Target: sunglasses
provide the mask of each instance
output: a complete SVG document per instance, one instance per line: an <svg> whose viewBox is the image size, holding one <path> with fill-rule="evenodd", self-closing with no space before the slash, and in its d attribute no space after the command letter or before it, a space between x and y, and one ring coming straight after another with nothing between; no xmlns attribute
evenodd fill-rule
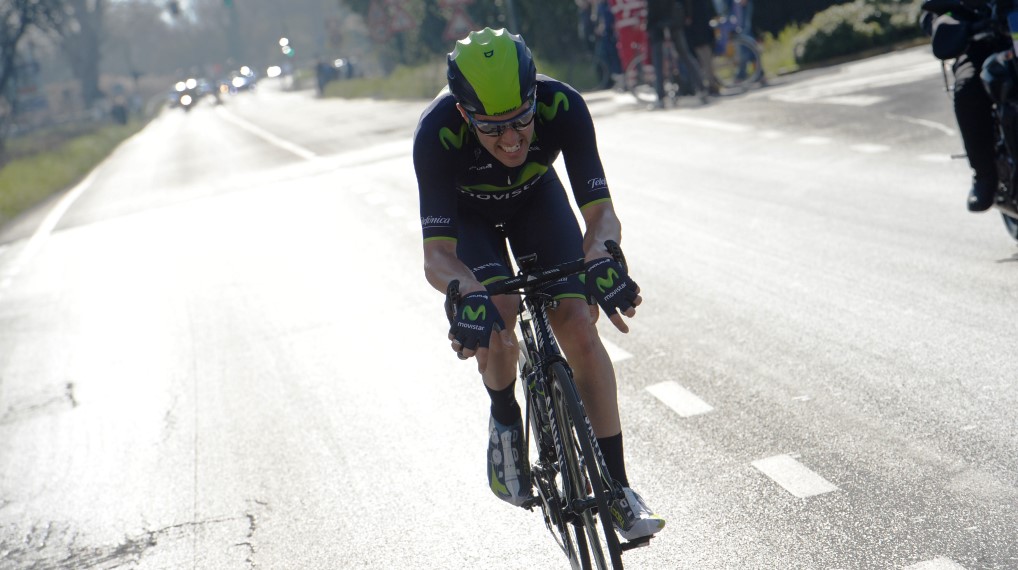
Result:
<svg viewBox="0 0 1018 570"><path fill-rule="evenodd" d="M498 137L509 128L511 128L516 131L521 131L529 126L534 120L536 113L536 95L530 99L530 103L526 110L519 115L511 119L503 121L490 121L478 120L471 114L467 114L473 127L480 133L487 136Z"/></svg>

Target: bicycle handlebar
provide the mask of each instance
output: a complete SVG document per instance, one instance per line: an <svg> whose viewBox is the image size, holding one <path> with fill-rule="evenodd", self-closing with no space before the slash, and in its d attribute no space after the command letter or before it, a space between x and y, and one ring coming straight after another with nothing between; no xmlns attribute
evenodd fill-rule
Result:
<svg viewBox="0 0 1018 570"><path fill-rule="evenodd" d="M519 275L487 285L491 295L519 292L524 292L528 289L532 289L568 276L582 272L584 267L584 259L580 258L548 269L538 269L533 271L521 270Z"/></svg>
<svg viewBox="0 0 1018 570"><path fill-rule="evenodd" d="M521 270L518 275L504 280L495 282L487 286L489 295L513 293L523 293L562 278L583 272L585 265L585 260L581 258L546 269L529 269L535 259L528 256L520 259ZM445 306L447 316L452 324L461 296L459 290L459 280L453 280L447 286ZM622 266L624 270L628 272L628 266L621 248L615 241L607 240L605 246L612 258Z"/></svg>
<svg viewBox="0 0 1018 570"><path fill-rule="evenodd" d="M585 264L584 258L575 260L546 269L531 270L529 266L533 260L520 259L521 271L517 276L493 283L488 286L488 292L492 295L526 291L568 276L580 273L584 270ZM628 272L628 267L624 256L620 247L615 241L607 240L604 245L612 258L617 262Z"/></svg>

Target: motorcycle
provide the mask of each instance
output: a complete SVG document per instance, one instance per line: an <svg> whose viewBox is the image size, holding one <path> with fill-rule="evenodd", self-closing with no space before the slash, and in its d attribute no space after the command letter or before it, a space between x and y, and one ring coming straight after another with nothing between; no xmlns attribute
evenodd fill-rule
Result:
<svg viewBox="0 0 1018 570"><path fill-rule="evenodd" d="M979 77L993 102L993 117L996 134L995 153L998 176L998 184L993 206L1000 211L1008 234L1018 242L1018 3L1014 0L988 0L981 2L958 0L925 0L920 8L932 17L921 24L932 36L931 44L935 56L943 61L958 58L972 42L986 42L998 50L985 60Z"/></svg>
<svg viewBox="0 0 1018 570"><path fill-rule="evenodd" d="M178 106L188 112L197 103L199 96L198 87L198 83L196 79L190 78L185 81L180 81L175 84L175 106Z"/></svg>

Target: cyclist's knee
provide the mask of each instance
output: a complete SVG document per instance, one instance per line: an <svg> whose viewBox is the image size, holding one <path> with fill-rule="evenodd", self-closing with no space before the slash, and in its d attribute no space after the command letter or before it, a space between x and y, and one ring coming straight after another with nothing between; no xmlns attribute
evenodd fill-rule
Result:
<svg viewBox="0 0 1018 570"><path fill-rule="evenodd" d="M497 295L492 297L492 302L494 303L506 325L506 328L512 330L515 324L520 301L519 295Z"/></svg>
<svg viewBox="0 0 1018 570"><path fill-rule="evenodd" d="M558 307L549 313L556 335L562 344L574 346L574 350L589 350L600 343L591 313L586 301L578 299L563 299Z"/></svg>

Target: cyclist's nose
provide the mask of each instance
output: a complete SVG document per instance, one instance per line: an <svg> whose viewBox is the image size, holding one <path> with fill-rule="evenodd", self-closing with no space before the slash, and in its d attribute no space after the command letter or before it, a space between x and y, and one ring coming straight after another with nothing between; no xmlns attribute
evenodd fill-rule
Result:
<svg viewBox="0 0 1018 570"><path fill-rule="evenodd" d="M501 141L504 143L510 143L514 144L517 142L522 142L523 137L524 138L522 133L514 128L509 127L504 130L501 137Z"/></svg>

